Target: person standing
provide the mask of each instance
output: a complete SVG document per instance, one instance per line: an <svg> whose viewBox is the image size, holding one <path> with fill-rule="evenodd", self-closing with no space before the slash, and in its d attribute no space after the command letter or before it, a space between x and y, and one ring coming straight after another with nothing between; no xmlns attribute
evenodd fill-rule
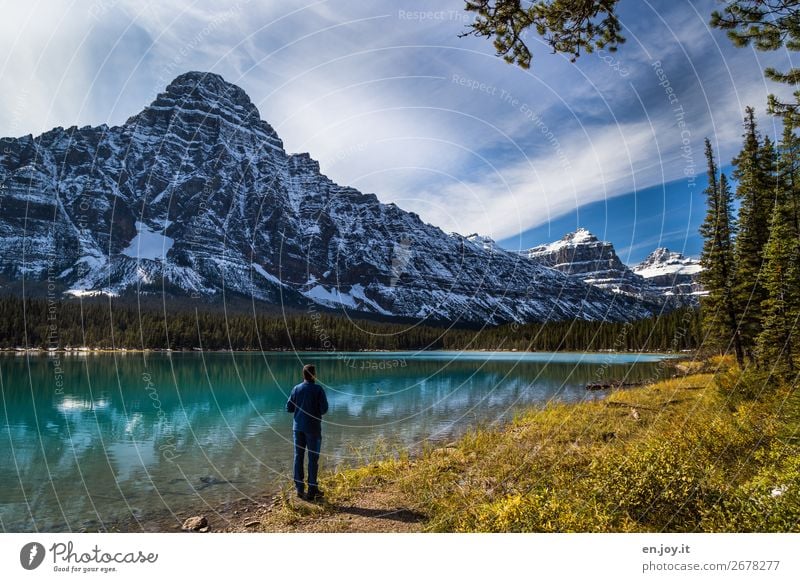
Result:
<svg viewBox="0 0 800 582"><path fill-rule="evenodd" d="M323 496L319 489L317 481L319 458L321 446L321 418L328 410L328 403L325 391L316 381L316 373L315 366L307 363L302 370L303 382L293 388L286 405L287 412L294 414L293 426L294 444L294 463L293 478L298 497L313 500ZM304 470L304 459L306 450L308 450L308 496L305 495Z"/></svg>

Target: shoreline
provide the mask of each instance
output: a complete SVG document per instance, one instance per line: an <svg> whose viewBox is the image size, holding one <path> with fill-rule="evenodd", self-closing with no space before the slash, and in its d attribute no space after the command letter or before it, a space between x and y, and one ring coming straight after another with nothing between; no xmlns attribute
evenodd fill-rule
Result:
<svg viewBox="0 0 800 582"><path fill-rule="evenodd" d="M512 421L499 428L472 429L453 443L424 449L419 455L406 452L363 461L360 465L322 474L320 484L326 495L322 501L307 502L293 496L290 482L275 496L261 495L195 513L207 518L209 532L305 533L506 532L799 532L798 490L774 489L774 483L790 482L799 445L783 443L782 435L796 432L800 416L785 413L780 405L792 397L800 412L800 397L791 386L778 387L771 398L732 405L726 387L730 375L742 374L728 363L704 360L686 368L679 376L632 389L614 389L601 401L549 405L543 409L523 411ZM744 469L741 464L742 454L759 452Z"/></svg>
<svg viewBox="0 0 800 582"><path fill-rule="evenodd" d="M109 522L107 527L111 531L136 532L178 532L182 530L176 519L197 515L192 507L205 510L199 512L207 515L211 524L211 531L250 531L250 529L241 530L242 527L252 528L257 526L245 526L242 520L246 518L247 524L253 521L252 516L257 515L262 519L268 519L270 514L276 511L282 511L285 505L283 494L285 487L279 482L264 484L248 497L245 493L236 493L245 497L219 503L200 500L174 512L169 509L160 510L149 516L141 516L138 520L132 517L116 522ZM352 353L378 353L395 354L400 351L372 350ZM532 411L532 407L524 406L516 409L520 416ZM409 452L413 458L421 457L426 451L422 450ZM491 350L464 350L469 353L486 354ZM359 470L361 466L353 466L342 470L350 472ZM446 440L462 438L463 435L450 435ZM511 350L492 350L499 353L515 353ZM678 362L673 356L664 360L671 363ZM451 350L431 350L431 353L453 351ZM313 353L335 354L337 352L319 352L315 350ZM527 352L529 353L569 353L567 352ZM606 393L610 395L618 389L613 388ZM580 403L571 403L567 406L580 406ZM466 432L473 430L479 427L469 427ZM238 353L227 350L222 353ZM623 354L631 352L613 352ZM443 444L443 440L434 447ZM608 352L590 352L594 353L610 353ZM522 354L526 352L515 352Z"/></svg>
<svg viewBox="0 0 800 582"><path fill-rule="evenodd" d="M431 531L425 508L399 486L410 474L435 469L426 479L435 478L442 463L446 465L458 458L458 476L471 472L470 464L478 464L485 456L470 450L475 440L490 439L496 442L490 450L496 455L504 441L518 442L526 431L550 427L549 415L573 414L579 418L577 425L565 430L582 435L596 430L605 423L597 420L598 416L620 419L623 424L644 428L638 416L675 413L685 396L699 397L711 386L712 378L706 369L708 362L675 377L636 387L612 388L602 399L584 402L552 404L544 408L526 407L520 409L515 419L491 428L471 427L453 440L446 439L414 451L405 451L377 459L367 459L357 465L343 467L321 475L320 485L327 496L321 501L311 502L295 498L290 481L276 484L277 490L265 489L255 495L207 507L197 504L192 511L175 513L182 518L206 517L209 533L249 533L416 532ZM172 516L149 523L163 533L184 531ZM602 441L613 447L620 436L607 440L608 431L602 433Z"/></svg>
<svg viewBox="0 0 800 582"><path fill-rule="evenodd" d="M659 355L677 358L693 358L697 356L697 351L666 352L657 350L619 350L605 349L577 351L573 350L526 350L494 348L490 349L450 349L388 350L384 349L374 350L365 349L359 350L333 350L280 348L260 350L237 350L221 349L217 350L196 348L188 349L141 349L119 348L23 348L0 348L0 355L20 355L24 354L47 355L55 354L64 355L108 354L180 354L199 353L246 354L314 353L319 354L385 354L410 353L418 354L425 353L507 353L530 354L558 353L571 354L587 353L596 354L636 354Z"/></svg>

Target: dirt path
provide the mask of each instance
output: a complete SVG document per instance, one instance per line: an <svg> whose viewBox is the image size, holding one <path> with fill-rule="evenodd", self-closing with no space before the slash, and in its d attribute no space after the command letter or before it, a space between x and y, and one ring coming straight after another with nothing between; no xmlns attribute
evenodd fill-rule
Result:
<svg viewBox="0 0 800 582"><path fill-rule="evenodd" d="M245 499L229 504L208 517L209 531L216 532L373 532L421 532L424 524L424 516L409 508L398 494L371 488L360 489L344 500L309 502L285 494L268 497Z"/></svg>

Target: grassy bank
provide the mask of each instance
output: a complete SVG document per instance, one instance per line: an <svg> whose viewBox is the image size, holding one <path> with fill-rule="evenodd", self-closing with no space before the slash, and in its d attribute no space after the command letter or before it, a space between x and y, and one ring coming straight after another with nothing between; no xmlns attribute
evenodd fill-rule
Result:
<svg viewBox="0 0 800 582"><path fill-rule="evenodd" d="M716 362L669 380L639 388L616 390L606 400L575 405L556 404L526 413L502 429L473 431L451 446L428 450L414 459L402 454L326 476L322 482L328 499L320 505L296 501L288 494L249 528L270 531L530 531L538 532L723 531L800 531L800 446L798 439L800 408L796 392L785 387L764 389L763 379L733 372Z"/></svg>

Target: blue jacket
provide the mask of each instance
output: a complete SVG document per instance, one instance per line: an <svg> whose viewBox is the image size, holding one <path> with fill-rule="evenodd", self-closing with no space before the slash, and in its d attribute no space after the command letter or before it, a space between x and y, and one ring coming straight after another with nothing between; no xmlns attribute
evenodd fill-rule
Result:
<svg viewBox="0 0 800 582"><path fill-rule="evenodd" d="M293 388L286 405L286 411L294 414L293 430L315 435L321 435L321 418L328 410L328 403L324 389L317 383L304 381Z"/></svg>

